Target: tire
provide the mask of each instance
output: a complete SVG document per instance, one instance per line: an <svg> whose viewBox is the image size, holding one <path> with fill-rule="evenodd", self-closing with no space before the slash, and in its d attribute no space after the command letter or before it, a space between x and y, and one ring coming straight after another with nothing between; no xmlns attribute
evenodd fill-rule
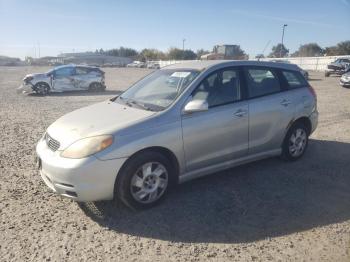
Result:
<svg viewBox="0 0 350 262"><path fill-rule="evenodd" d="M173 184L175 175L173 166L167 157L157 152L147 151L136 155L128 160L119 173L115 185L115 194L124 204L133 209L146 209L154 206L163 200L171 185Z"/></svg>
<svg viewBox="0 0 350 262"><path fill-rule="evenodd" d="M281 156L283 160L289 161L293 161L297 160L302 157L306 150L308 145L308 139L309 133L307 128L301 123L297 122L291 126L287 133L282 146L282 152Z"/></svg>
<svg viewBox="0 0 350 262"><path fill-rule="evenodd" d="M88 90L92 92L102 91L106 91L105 90L106 87L100 83L96 82L94 82L89 85L89 89Z"/></svg>
<svg viewBox="0 0 350 262"><path fill-rule="evenodd" d="M325 73L325 77L329 77L330 75L330 73L326 72Z"/></svg>
<svg viewBox="0 0 350 262"><path fill-rule="evenodd" d="M49 94L50 90L50 86L46 83L44 82L40 82L36 84L33 89L36 93L44 96L48 94Z"/></svg>

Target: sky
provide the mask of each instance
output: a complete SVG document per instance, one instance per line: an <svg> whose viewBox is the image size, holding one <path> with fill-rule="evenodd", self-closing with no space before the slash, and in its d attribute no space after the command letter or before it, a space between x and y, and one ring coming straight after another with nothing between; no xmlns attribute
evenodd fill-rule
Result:
<svg viewBox="0 0 350 262"><path fill-rule="evenodd" d="M284 41L286 47L293 53L301 44L316 42L322 47L334 45L341 41L350 40L350 0L188 0L95 0L0 0L0 55L24 58L26 56L38 57L40 48L40 56L55 55L66 52L72 52L93 51L100 48L109 49L124 46L140 50L144 48L155 48L165 51L170 47L182 48L182 40L185 39L185 47L194 50L203 48L211 51L215 44L237 44L252 57L262 52L265 46L269 43L265 51L265 55L271 51L272 46L281 42L282 28L283 24L287 24Z"/></svg>

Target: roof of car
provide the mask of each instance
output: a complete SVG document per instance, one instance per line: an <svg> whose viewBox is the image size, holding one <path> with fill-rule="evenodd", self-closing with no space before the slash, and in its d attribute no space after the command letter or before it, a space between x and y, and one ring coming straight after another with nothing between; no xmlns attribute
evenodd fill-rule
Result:
<svg viewBox="0 0 350 262"><path fill-rule="evenodd" d="M297 65L294 64L280 63L264 61L244 60L193 60L189 61L185 61L180 63L178 63L163 67L162 69L190 69L202 71L211 67L218 66L239 66L243 65L258 66L264 66L271 67L288 69L292 70L296 70L298 69Z"/></svg>
<svg viewBox="0 0 350 262"><path fill-rule="evenodd" d="M66 65L64 65L58 66L54 68L55 70L58 69L68 67L80 67L93 69L97 69L99 67L94 66L84 65L68 64Z"/></svg>

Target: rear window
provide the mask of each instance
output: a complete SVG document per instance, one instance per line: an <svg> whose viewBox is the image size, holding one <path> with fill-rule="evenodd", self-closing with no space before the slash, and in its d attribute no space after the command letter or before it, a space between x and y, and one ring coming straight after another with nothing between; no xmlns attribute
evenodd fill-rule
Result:
<svg viewBox="0 0 350 262"><path fill-rule="evenodd" d="M248 84L249 97L252 98L262 96L279 92L281 90L280 87L279 81L278 79L272 70L263 68L248 68L246 71L247 84Z"/></svg>
<svg viewBox="0 0 350 262"><path fill-rule="evenodd" d="M300 73L291 71L282 71L282 73L286 80L288 84L290 89L298 88L300 87L304 87L308 85L305 79Z"/></svg>

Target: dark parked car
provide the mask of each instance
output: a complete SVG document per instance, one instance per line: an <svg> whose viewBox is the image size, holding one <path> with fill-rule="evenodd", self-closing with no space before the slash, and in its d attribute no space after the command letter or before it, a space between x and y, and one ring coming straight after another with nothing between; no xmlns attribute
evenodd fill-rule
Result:
<svg viewBox="0 0 350 262"><path fill-rule="evenodd" d="M348 71L350 67L350 58L340 58L336 60L328 65L327 68L325 72L325 77L327 77L331 75L332 74L341 75Z"/></svg>

